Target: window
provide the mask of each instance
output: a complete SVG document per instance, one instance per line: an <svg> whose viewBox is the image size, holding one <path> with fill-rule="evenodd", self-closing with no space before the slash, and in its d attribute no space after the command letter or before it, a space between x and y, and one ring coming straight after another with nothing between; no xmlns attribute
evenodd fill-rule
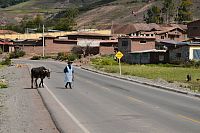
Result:
<svg viewBox="0 0 200 133"><path fill-rule="evenodd" d="M127 47L128 46L128 42L129 41L125 40L123 41L122 42L122 46Z"/></svg>
<svg viewBox="0 0 200 133"><path fill-rule="evenodd" d="M164 55L159 55L159 61L164 61Z"/></svg>
<svg viewBox="0 0 200 133"><path fill-rule="evenodd" d="M147 41L143 40L139 42L142 44L146 44L146 42Z"/></svg>
<svg viewBox="0 0 200 133"><path fill-rule="evenodd" d="M162 36L161 35L161 39L164 39L166 37Z"/></svg>
<svg viewBox="0 0 200 133"><path fill-rule="evenodd" d="M200 49L194 49L193 52L193 59L195 59L199 60L200 58Z"/></svg>

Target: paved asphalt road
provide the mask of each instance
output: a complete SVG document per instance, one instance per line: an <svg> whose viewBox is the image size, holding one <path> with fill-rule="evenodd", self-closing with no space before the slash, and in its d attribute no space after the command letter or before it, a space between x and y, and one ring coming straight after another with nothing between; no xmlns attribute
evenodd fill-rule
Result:
<svg viewBox="0 0 200 133"><path fill-rule="evenodd" d="M200 100L197 98L162 90L152 87L117 79L89 72L75 67L75 81L72 89L64 89L64 77L63 70L66 64L61 63L38 61L22 61L32 66L40 66L42 65L52 70L51 79L45 79L46 88L42 88L42 91L49 92L50 96L45 96L46 98L53 97L58 105L56 105L51 102L48 106L54 110L52 114L56 123L58 124L62 132L68 132L65 130L71 128L71 132L100 133L200 133ZM59 113L54 109L56 108L65 113ZM67 118L68 123L58 121L65 121L64 118ZM62 115L57 120L56 115ZM79 128L76 132L76 127Z"/></svg>

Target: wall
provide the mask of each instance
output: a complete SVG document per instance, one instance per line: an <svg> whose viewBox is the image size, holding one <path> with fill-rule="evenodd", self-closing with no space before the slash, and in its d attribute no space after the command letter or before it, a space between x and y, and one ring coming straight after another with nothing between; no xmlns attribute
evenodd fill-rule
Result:
<svg viewBox="0 0 200 133"><path fill-rule="evenodd" d="M187 25L188 29L188 37L192 38L195 37L200 37L200 20L197 21L193 22L192 22Z"/></svg>
<svg viewBox="0 0 200 133"><path fill-rule="evenodd" d="M147 39L149 40L145 39L141 39L137 38L139 39L132 39L131 46L131 52L137 51L141 51L146 50L155 49L155 39ZM140 43L141 40L146 40L146 43L142 44L144 43Z"/></svg>
<svg viewBox="0 0 200 133"><path fill-rule="evenodd" d="M193 54L193 50L197 49L200 50L200 47L198 46L191 46L189 50L189 58L190 60L194 59Z"/></svg>
<svg viewBox="0 0 200 133"><path fill-rule="evenodd" d="M181 47L174 49L170 50L169 53L169 58L170 62L183 61L187 61L189 57L189 46L181 46ZM178 57L177 57L178 52L179 54L180 52L181 56L180 58Z"/></svg>
<svg viewBox="0 0 200 133"><path fill-rule="evenodd" d="M55 45L48 45L44 47L45 49L45 54L50 54L62 52L70 52L74 46L74 45L61 44L57 44ZM28 54L35 54L42 55L43 51L43 47L41 46L26 46L22 47L22 50L26 52Z"/></svg>
<svg viewBox="0 0 200 133"><path fill-rule="evenodd" d="M118 43L118 50L122 52L124 54L130 52L131 52L131 39L127 38L119 38ZM122 46L123 41L128 41L128 42L127 46Z"/></svg>
<svg viewBox="0 0 200 133"><path fill-rule="evenodd" d="M99 50L99 54L102 55L109 55L114 54L114 47L112 47L100 46Z"/></svg>
<svg viewBox="0 0 200 133"><path fill-rule="evenodd" d="M0 38L4 39L5 38L16 39L16 38L24 40L22 39L40 39L38 38L42 37L42 33L34 33L26 34L22 34L18 33L20 34L8 34L0 35ZM69 34L77 33L77 31L72 31L70 32L45 32L44 34L45 36L48 35L56 37L59 36L63 36ZM97 30L95 31L91 31L92 33L107 34L111 34L111 31L109 30Z"/></svg>

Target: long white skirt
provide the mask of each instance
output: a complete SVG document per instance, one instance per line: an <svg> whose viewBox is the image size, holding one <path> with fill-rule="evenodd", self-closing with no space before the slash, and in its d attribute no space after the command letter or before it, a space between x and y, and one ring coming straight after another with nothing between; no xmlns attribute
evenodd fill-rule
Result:
<svg viewBox="0 0 200 133"><path fill-rule="evenodd" d="M73 77L72 74L68 73L65 73L65 81L64 79L65 84L68 82L72 82Z"/></svg>

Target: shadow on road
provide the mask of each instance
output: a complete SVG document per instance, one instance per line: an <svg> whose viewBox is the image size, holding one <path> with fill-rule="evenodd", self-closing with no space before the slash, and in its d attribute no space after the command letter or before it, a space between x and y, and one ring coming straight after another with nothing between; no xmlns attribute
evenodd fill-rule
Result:
<svg viewBox="0 0 200 133"><path fill-rule="evenodd" d="M56 87L56 89L68 89L70 88L60 87Z"/></svg>
<svg viewBox="0 0 200 133"><path fill-rule="evenodd" d="M25 89L38 89L36 88L22 88Z"/></svg>

